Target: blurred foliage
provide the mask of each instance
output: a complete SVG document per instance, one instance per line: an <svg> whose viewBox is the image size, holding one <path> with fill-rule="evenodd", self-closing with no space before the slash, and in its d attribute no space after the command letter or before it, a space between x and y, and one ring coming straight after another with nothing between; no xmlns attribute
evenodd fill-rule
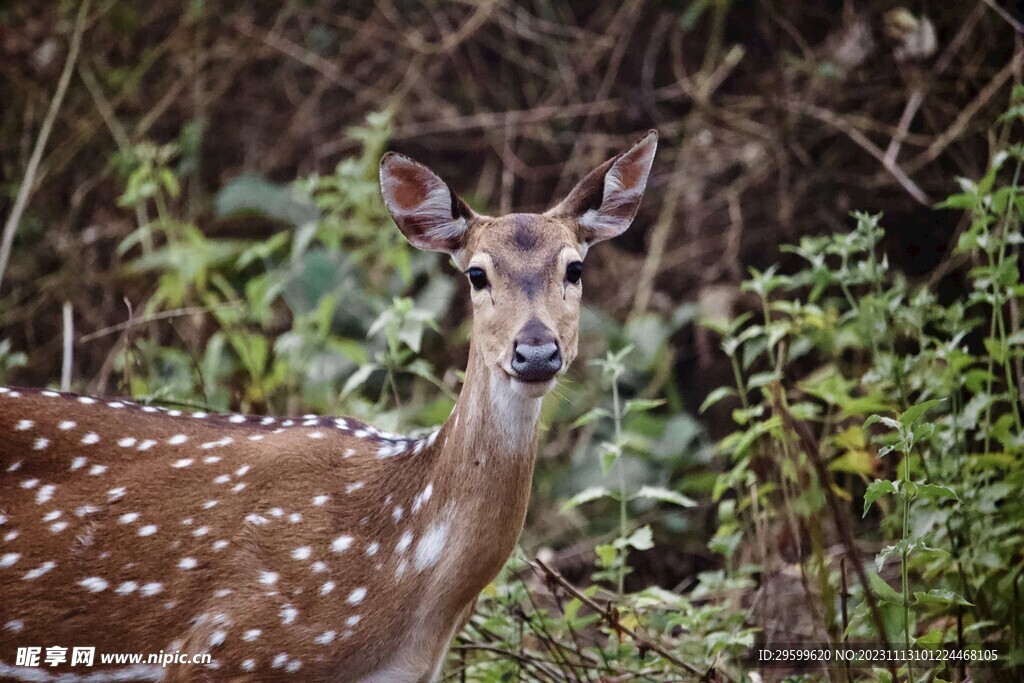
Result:
<svg viewBox="0 0 1024 683"><path fill-rule="evenodd" d="M755 271L743 287L757 296L761 311L716 327L735 371L736 387L714 391L706 405L732 395L741 402L732 415L737 429L719 444L731 463L716 485L720 524L711 545L735 560L757 557L756 548L765 548L764 530L789 524L805 531L808 581L815 583L823 631L834 642L852 637L937 647L992 641L1010 645L1008 665L1024 665L1020 598L1024 541L1024 428L1021 403L1024 333L1012 319L1024 298L1020 262L1024 200L1019 186L1024 150L1018 143L998 152L981 179L959 179L960 190L937 208L965 211L969 219L954 251L972 265L964 295L941 301L930 286L914 285L892 270L879 248L883 235L879 216L856 214L857 227L850 233L804 238L791 250L807 264L793 275ZM862 529L864 539L881 545L867 569L868 586L857 582L853 572L830 557L821 518L829 517L828 496L873 521ZM950 674L921 665L900 670L908 679L925 680ZM814 427L813 449L792 430L793 419ZM813 460L824 460L830 481L822 482ZM1018 121L1022 113L1015 105L1007 115ZM1024 101L1024 88L1016 89L1015 101ZM877 606L880 622L872 616L871 602Z"/></svg>

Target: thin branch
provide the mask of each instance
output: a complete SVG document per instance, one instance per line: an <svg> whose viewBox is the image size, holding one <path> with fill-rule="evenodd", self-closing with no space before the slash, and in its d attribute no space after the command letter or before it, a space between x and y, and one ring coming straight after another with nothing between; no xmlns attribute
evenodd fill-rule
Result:
<svg viewBox="0 0 1024 683"><path fill-rule="evenodd" d="M885 153L861 131L848 123L839 115L826 109L807 103L787 103L783 106L790 111L811 117L829 125L843 133L852 141L878 160L882 165L905 190L917 201L926 206L930 206L932 201L897 163L887 161Z"/></svg>
<svg viewBox="0 0 1024 683"><path fill-rule="evenodd" d="M983 0L983 2L1005 21L1015 29L1019 34L1024 34L1024 23L1022 23L1010 15L1008 11L1001 7L993 0Z"/></svg>
<svg viewBox="0 0 1024 683"><path fill-rule="evenodd" d="M76 20L68 54L55 92L43 122L16 198L14 206L5 224L2 241L0 245L0 284L1 286L12 247L14 238L31 194L43 152L66 94L81 45L82 36L86 25L90 0L82 0Z"/></svg>
<svg viewBox="0 0 1024 683"><path fill-rule="evenodd" d="M656 642L639 634L634 630L621 623L614 611L607 606L603 607L591 598L579 590L553 569L536 557L530 564L571 595L599 615L612 628L618 632L626 634L641 648L655 652L665 659L678 667L698 676L704 677L703 671L671 654Z"/></svg>
<svg viewBox="0 0 1024 683"><path fill-rule="evenodd" d="M835 492L835 485L815 441L806 424L798 421L784 404L781 385L776 381L772 386L771 404L772 410L782 421L785 427L796 434L801 446L814 468L833 518L833 522L839 535L847 556L851 558L853 567L862 586L865 598L880 638L889 649L890 644L884 620L863 566L846 513ZM889 661L888 665L894 680L898 680L897 670L894 662Z"/></svg>
<svg viewBox="0 0 1024 683"><path fill-rule="evenodd" d="M104 336L148 324L152 322L198 314L208 314L212 311L207 307L191 307L161 312L149 316L138 318L133 318L118 324L104 328L83 336L79 339L79 343L85 343ZM241 306L241 302L227 302L215 308L228 308Z"/></svg>
<svg viewBox="0 0 1024 683"><path fill-rule="evenodd" d="M952 142L961 136L969 124L973 121L981 108L999 91L1014 74L1019 71L1024 63L1024 50L1018 50L1011 61L1004 66L967 106L963 108L950 126L935 138L934 142L924 151L907 163L907 170L912 173L935 160Z"/></svg>
<svg viewBox="0 0 1024 683"><path fill-rule="evenodd" d="M61 382L61 391L66 392L70 391L71 379L73 367L73 352L74 346L73 342L74 334L73 311L71 301L65 301L62 308L63 318L63 352Z"/></svg>

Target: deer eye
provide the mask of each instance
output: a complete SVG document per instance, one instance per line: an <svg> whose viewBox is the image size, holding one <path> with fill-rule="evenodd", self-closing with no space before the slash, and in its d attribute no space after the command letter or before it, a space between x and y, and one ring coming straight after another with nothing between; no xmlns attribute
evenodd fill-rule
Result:
<svg viewBox="0 0 1024 683"><path fill-rule="evenodd" d="M478 267L472 267L467 270L468 277L472 285L475 290L480 290L488 286L488 280L485 271Z"/></svg>
<svg viewBox="0 0 1024 683"><path fill-rule="evenodd" d="M577 284L581 281L583 269L583 265L581 261L574 261L567 265L566 278L571 284Z"/></svg>

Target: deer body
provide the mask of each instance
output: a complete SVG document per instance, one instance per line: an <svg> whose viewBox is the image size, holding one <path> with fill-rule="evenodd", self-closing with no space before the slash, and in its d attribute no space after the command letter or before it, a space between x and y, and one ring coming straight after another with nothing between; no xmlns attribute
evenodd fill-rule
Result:
<svg viewBox="0 0 1024 683"><path fill-rule="evenodd" d="M475 327L463 391L449 420L439 430L417 438L397 437L349 418L279 418L180 411L45 391L0 389L0 678L38 680L42 670L11 666L17 646L96 647L97 653L211 653L212 664L106 670L58 668L58 672L90 673L112 680L276 680L416 682L436 680L450 640L469 617L477 596L506 562L523 527L534 465L541 398L575 355L579 292L572 270L587 248L587 229L604 229L616 216L628 225L638 205L609 201L608 189L645 183L655 143L650 135L628 152L596 169L553 214L516 214L497 219L475 216L429 171L404 157L385 157L382 167L383 194L399 226L414 245L449 252L472 280ZM584 214L589 211L596 227L586 228Z"/></svg>

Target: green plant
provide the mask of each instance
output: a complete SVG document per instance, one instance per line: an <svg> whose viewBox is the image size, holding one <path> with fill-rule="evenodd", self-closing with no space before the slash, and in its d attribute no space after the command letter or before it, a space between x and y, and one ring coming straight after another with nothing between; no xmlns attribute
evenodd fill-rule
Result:
<svg viewBox="0 0 1024 683"><path fill-rule="evenodd" d="M718 550L734 556L742 538L751 538L751 547L766 548L757 536L776 521L807 534L811 546L807 569L817 576L814 599L821 605L821 627L836 640L865 635L931 646L994 639L1011 643L1011 663L1024 661L1019 606L1023 499L1018 483L1024 481L1020 396L1024 336L1007 315L1024 300L1018 255L1021 243L1020 145L996 155L983 179L960 181L962 191L939 206L969 211L970 225L961 235L955 253L975 265L966 273L972 289L964 298L940 301L927 285L912 285L890 269L881 251L880 217L857 213L853 232L802 239L791 251L807 264L794 275L755 271L744 287L760 299L761 321L746 315L716 329L734 369L736 387L712 392L704 408L733 395L741 404L733 413L737 429L719 445L732 461L715 490L721 510L729 510L716 535ZM820 517L830 494L836 500L863 497L863 515L880 512L878 539L889 543L877 556L869 584L854 590L855 603L847 623L834 607L846 574L824 555ZM788 427L792 419L814 427L815 453ZM894 557L898 564L898 591L881 577ZM830 481L821 481L812 462L816 456L826 460ZM906 674L912 678L935 674L909 666ZM873 616L872 601L878 605L881 623Z"/></svg>

